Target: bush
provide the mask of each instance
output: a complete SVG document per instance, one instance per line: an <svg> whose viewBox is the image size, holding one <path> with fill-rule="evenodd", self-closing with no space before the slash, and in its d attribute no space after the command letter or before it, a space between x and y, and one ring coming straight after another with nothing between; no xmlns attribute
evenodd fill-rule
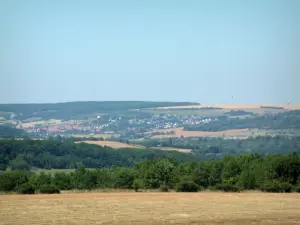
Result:
<svg viewBox="0 0 300 225"><path fill-rule="evenodd" d="M17 191L18 193L23 194L34 194L35 192L35 188L29 183L25 183L21 185L20 185Z"/></svg>
<svg viewBox="0 0 300 225"><path fill-rule="evenodd" d="M218 184L215 186L216 190L220 190L226 192L240 192L241 190L238 186L230 184Z"/></svg>
<svg viewBox="0 0 300 225"><path fill-rule="evenodd" d="M276 181L270 181L265 183L261 188L262 191L269 192L291 192L292 190L292 186L291 184L287 182L282 182L278 181L274 180Z"/></svg>
<svg viewBox="0 0 300 225"><path fill-rule="evenodd" d="M294 192L296 192L300 193L300 185L299 185L294 188Z"/></svg>
<svg viewBox="0 0 300 225"><path fill-rule="evenodd" d="M160 186L160 190L163 192L168 192L169 191L169 187L165 184L163 184Z"/></svg>
<svg viewBox="0 0 300 225"><path fill-rule="evenodd" d="M143 181L139 179L135 179L133 182L133 185L132 186L135 191L138 192L139 189L143 187Z"/></svg>
<svg viewBox="0 0 300 225"><path fill-rule="evenodd" d="M176 188L175 186L177 192L197 192L201 189L200 188L194 181L187 180L183 180L185 181L182 181L178 183L177 182Z"/></svg>
<svg viewBox="0 0 300 225"><path fill-rule="evenodd" d="M60 192L60 191L56 186L49 184L51 185L43 185L41 186L39 191L41 192L39 193L48 194L59 194Z"/></svg>

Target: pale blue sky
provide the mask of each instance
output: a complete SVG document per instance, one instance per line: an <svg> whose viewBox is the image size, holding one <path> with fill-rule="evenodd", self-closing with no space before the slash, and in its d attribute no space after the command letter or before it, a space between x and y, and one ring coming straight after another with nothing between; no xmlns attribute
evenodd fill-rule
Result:
<svg viewBox="0 0 300 225"><path fill-rule="evenodd" d="M194 101L202 103L288 103L300 103L300 0L209 0L205 1L197 0L154 0L150 1L136 0L79 1L73 0L23 0L0 0L0 103L31 102L57 102L89 100L133 100Z"/></svg>

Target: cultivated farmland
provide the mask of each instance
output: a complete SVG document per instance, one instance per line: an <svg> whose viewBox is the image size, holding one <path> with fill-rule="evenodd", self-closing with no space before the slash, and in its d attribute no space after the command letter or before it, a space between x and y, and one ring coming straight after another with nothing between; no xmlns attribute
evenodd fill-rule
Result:
<svg viewBox="0 0 300 225"><path fill-rule="evenodd" d="M84 143L97 145L102 146L106 146L118 149L121 148L143 148L145 147L131 144L124 143L113 141L79 141L81 142L77 142L75 143L80 143L84 142Z"/></svg>
<svg viewBox="0 0 300 225"><path fill-rule="evenodd" d="M160 224L190 224L213 225L217 224L230 225L244 225L248 224L257 225L271 225L276 224L285 225L300 224L300 194L282 194L250 193L217 193L213 192L191 193L149 193L145 192L137 193L123 193L75 193L55 195L0 195L0 225L21 225L25 224L38 225L92 225L97 224L114 225L141 224L145 225Z"/></svg>

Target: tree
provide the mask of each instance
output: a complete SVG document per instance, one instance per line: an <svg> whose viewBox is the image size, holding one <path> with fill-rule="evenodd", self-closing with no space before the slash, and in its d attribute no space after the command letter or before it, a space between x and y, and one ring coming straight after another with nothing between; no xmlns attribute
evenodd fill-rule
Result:
<svg viewBox="0 0 300 225"><path fill-rule="evenodd" d="M28 182L29 180L30 173L26 171L19 171L15 170L17 171L11 171L5 172L0 175L0 191L8 192L11 191L17 191L20 185L21 186L23 184Z"/></svg>
<svg viewBox="0 0 300 225"><path fill-rule="evenodd" d="M146 162L146 167L145 167L140 171L144 180L145 186L148 188L158 188L163 184L168 186L169 187L173 187L174 184L173 181L175 177L176 173L176 168L171 159L158 159L152 161Z"/></svg>
<svg viewBox="0 0 300 225"><path fill-rule="evenodd" d="M131 189L133 185L134 180L137 178L137 174L135 170L128 168L122 168L117 174L115 186L117 188L124 188Z"/></svg>
<svg viewBox="0 0 300 225"><path fill-rule="evenodd" d="M200 189L199 185L198 185L193 181L188 178L184 178L183 180L176 184L176 191L179 192L198 192Z"/></svg>
<svg viewBox="0 0 300 225"><path fill-rule="evenodd" d="M33 194L35 193L35 189L33 185L29 183L24 183L22 184L18 187L17 192L21 194Z"/></svg>
<svg viewBox="0 0 300 225"><path fill-rule="evenodd" d="M39 192L43 194L59 194L60 192L59 187L58 189L55 185L51 184L46 184L44 185L43 185L39 188Z"/></svg>
<svg viewBox="0 0 300 225"><path fill-rule="evenodd" d="M140 179L136 179L133 181L133 185L132 186L135 191L138 192L139 189L143 188L144 184L143 186L143 181Z"/></svg>
<svg viewBox="0 0 300 225"><path fill-rule="evenodd" d="M16 159L12 160L10 164L11 164L11 169L14 170L29 170L30 168L28 164L25 160L18 158L20 159Z"/></svg>

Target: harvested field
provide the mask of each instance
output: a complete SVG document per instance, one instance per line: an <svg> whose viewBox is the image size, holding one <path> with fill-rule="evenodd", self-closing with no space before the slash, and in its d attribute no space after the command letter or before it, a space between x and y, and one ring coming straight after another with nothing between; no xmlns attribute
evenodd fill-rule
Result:
<svg viewBox="0 0 300 225"><path fill-rule="evenodd" d="M118 137L121 135L117 134L90 134L86 135L73 135L73 137L86 138L100 138L107 139L113 137Z"/></svg>
<svg viewBox="0 0 300 225"><path fill-rule="evenodd" d="M167 147L151 147L151 149L161 150L170 151L176 151L185 153L189 153L193 151L190 149L177 148Z"/></svg>
<svg viewBox="0 0 300 225"><path fill-rule="evenodd" d="M98 145L103 146L108 146L116 149L125 148L132 148L145 149L145 147L141 145L129 144L119 142L109 141L79 141L81 142L75 142L78 143L84 142L85 143ZM191 152L191 149L186 149L167 147L151 147L150 149L158 150L171 151L175 151L188 153Z"/></svg>
<svg viewBox="0 0 300 225"><path fill-rule="evenodd" d="M175 133L176 134L156 135L152 136L153 139L168 138L185 136L183 137L218 137L231 138L235 137L240 138L245 138L251 135L253 131L249 131L249 129L237 129L222 131L215 132L197 131L186 131L182 128L172 128L174 129L169 129L163 130L165 129L160 130L156 130L156 132L167 132L174 131Z"/></svg>
<svg viewBox="0 0 300 225"><path fill-rule="evenodd" d="M144 146L136 145L132 144L128 144L119 142L111 141L80 141L75 143L80 143L84 142L84 143L97 145L102 146L107 146L118 149L121 148L144 148Z"/></svg>
<svg viewBox="0 0 300 225"><path fill-rule="evenodd" d="M36 225L92 225L97 224L116 225L139 224L143 225L166 224L176 224L227 225L243 225L247 224L256 225L285 225L300 224L300 194L278 194L256 193L216 193L212 192L192 193L125 193L76 193L56 195L0 195L0 225L21 225L25 224Z"/></svg>
<svg viewBox="0 0 300 225"><path fill-rule="evenodd" d="M221 131L214 132L202 131L186 131L182 128L173 128L169 129L162 129L154 131L156 132L170 132L174 130L175 134L167 134L155 135L151 137L154 139L171 138L182 137L180 136L187 137L217 137L215 138L221 137L227 139L234 138L241 139L246 138L251 136L253 137L261 135L261 136L270 135L268 136L285 135L289 135L293 136L295 135L299 135L299 131L297 130L271 130L257 129L253 129L249 130L248 128L242 129L236 129Z"/></svg>
<svg viewBox="0 0 300 225"><path fill-rule="evenodd" d="M54 125L56 124L60 124L63 122L60 120L51 119L49 120L44 120L40 121L30 122L23 123L21 124L23 128L27 128L34 127L37 125L50 124Z"/></svg>

